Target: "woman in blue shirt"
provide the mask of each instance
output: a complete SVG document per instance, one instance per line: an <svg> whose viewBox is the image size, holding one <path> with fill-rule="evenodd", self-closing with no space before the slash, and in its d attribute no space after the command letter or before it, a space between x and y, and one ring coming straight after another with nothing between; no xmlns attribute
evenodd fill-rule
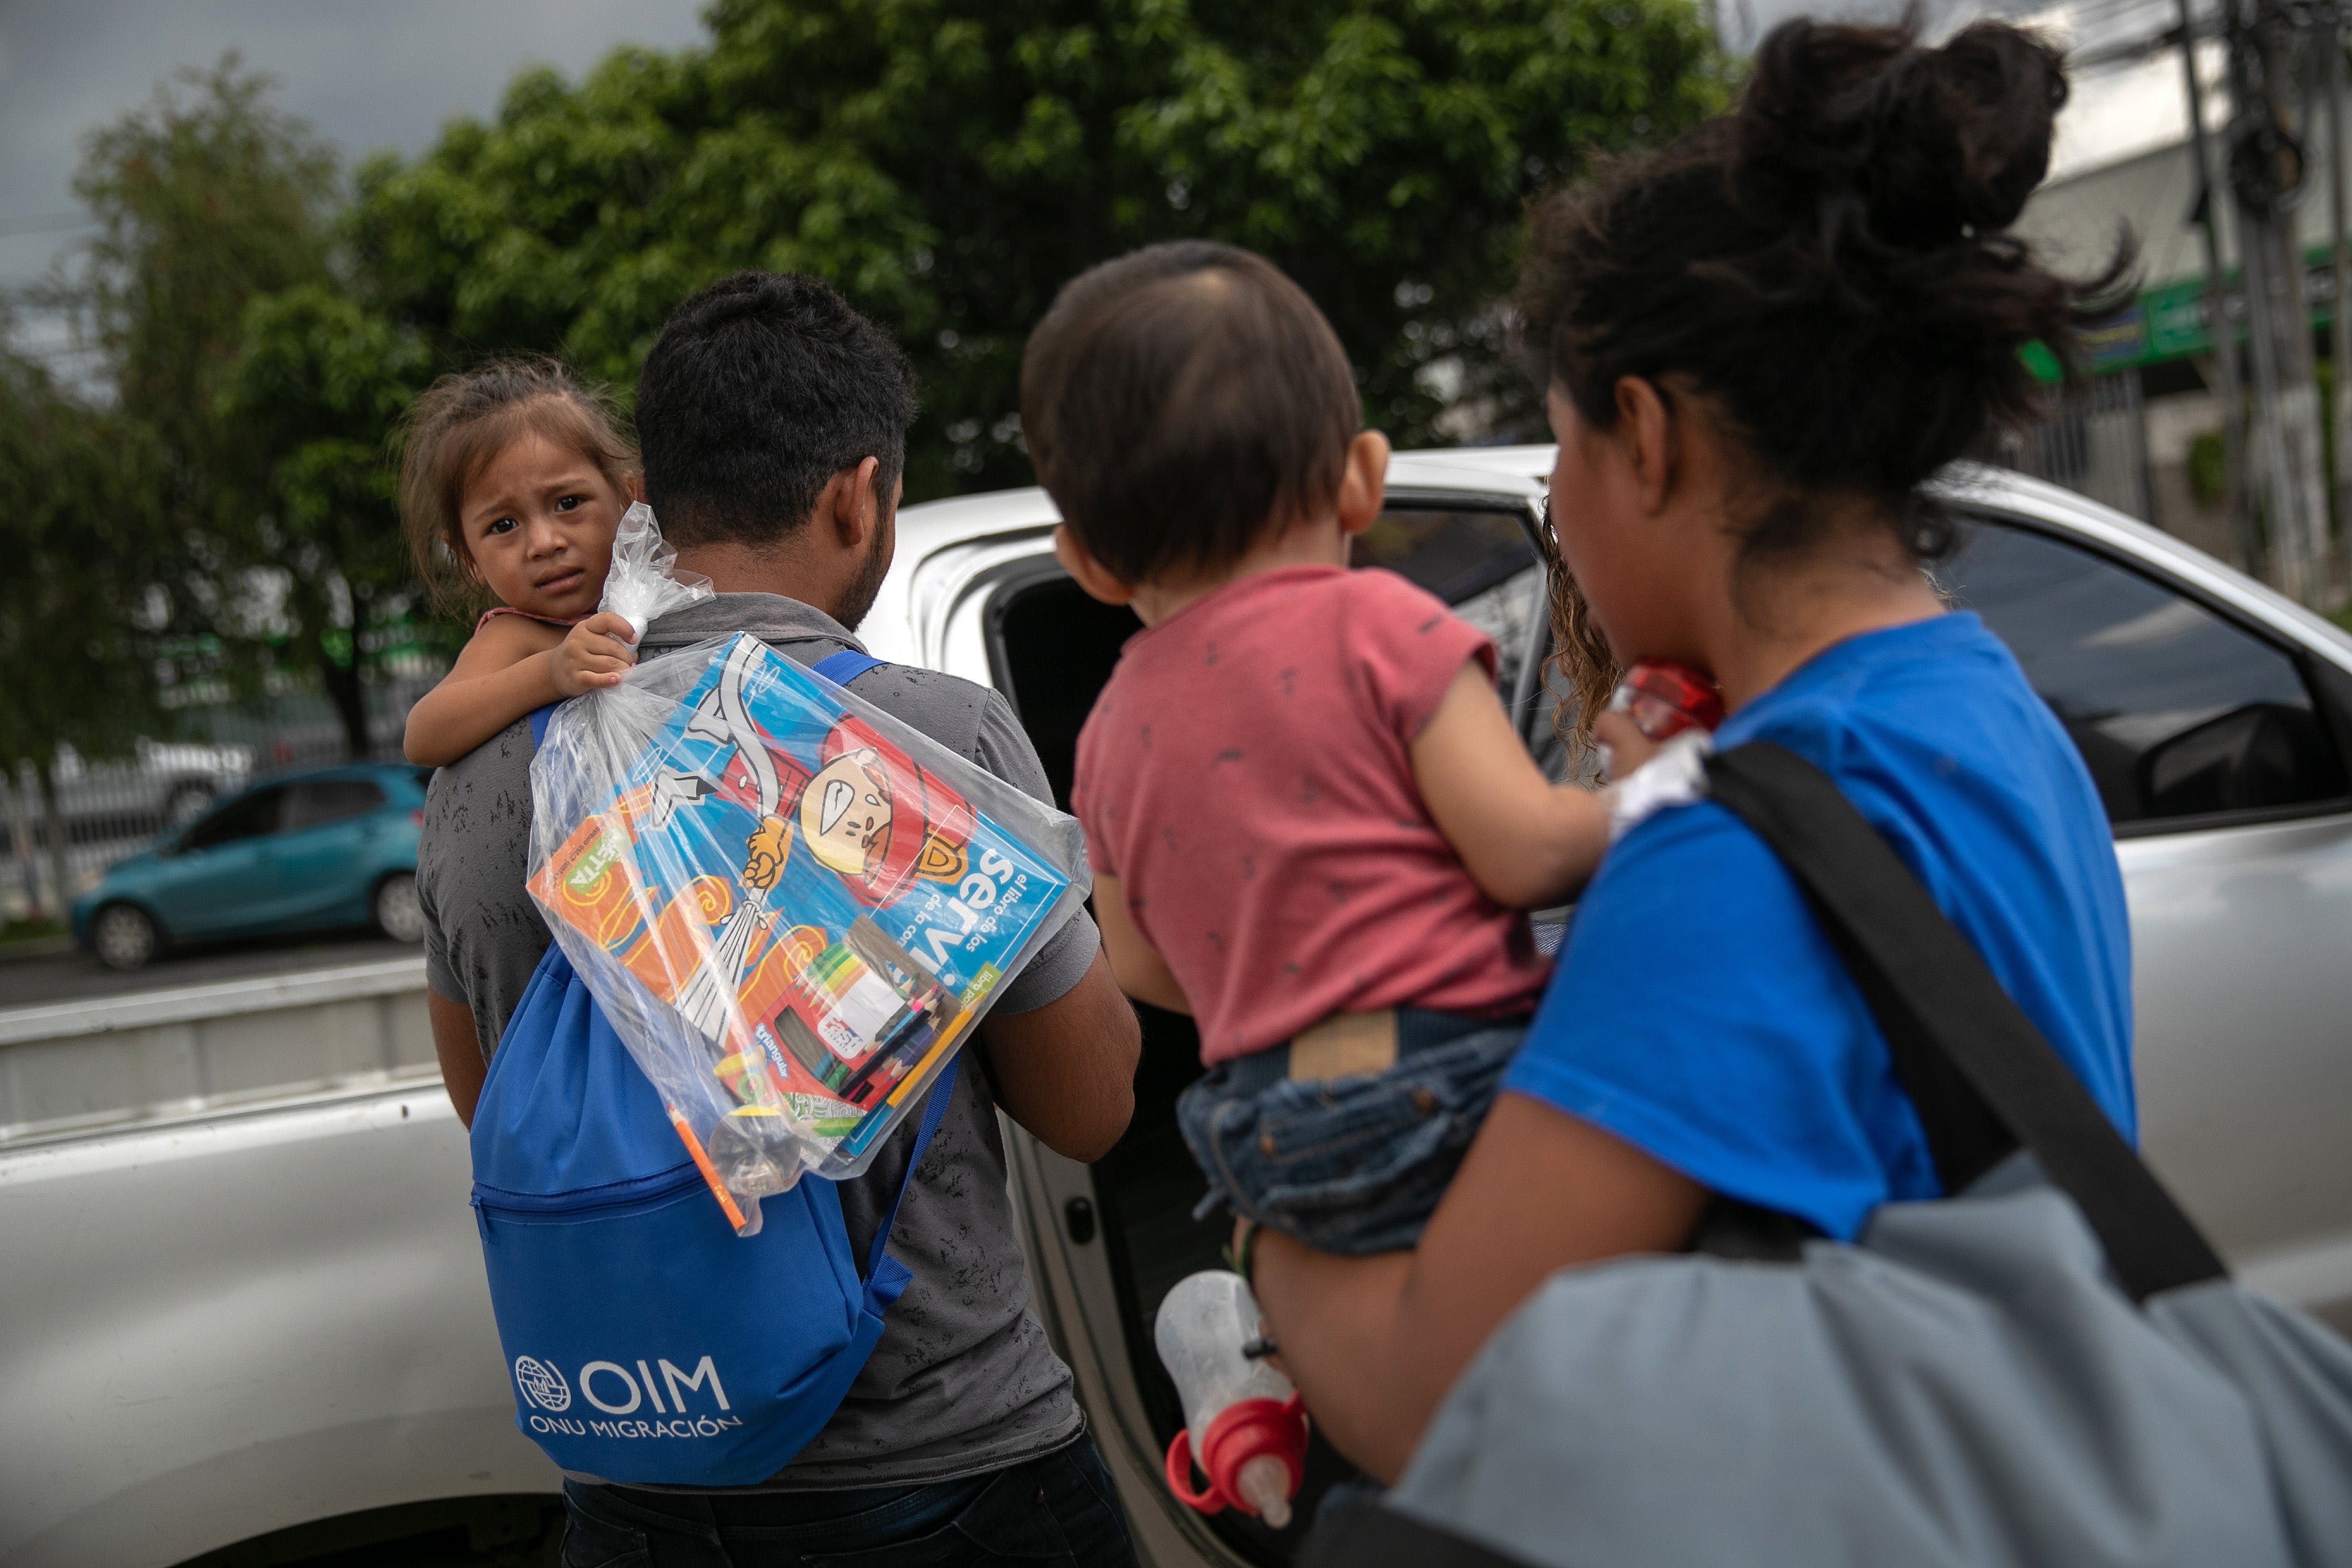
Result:
<svg viewBox="0 0 2352 1568"><path fill-rule="evenodd" d="M2078 756L2008 652L1970 614L1948 614L1920 566L1950 546L1951 528L1917 489L1994 426L2029 421L2038 396L2018 353L2031 340L2069 357L2090 295L2042 268L2009 227L2043 172L2064 79L2057 54L2016 28L1981 22L1932 50L1906 31L1790 23L1768 38L1738 110L1538 209L1519 303L1559 448L1550 490L1561 562L1554 615L1566 647L1588 614L1617 659L1668 659L1714 672L1730 709L1718 745L1769 738L1822 766L1889 840L2126 1134L2133 1132L2128 936L2121 881L2098 797ZM1445 1391L1493 1329L1559 1267L1683 1247L1713 1194L1794 1215L1832 1237L1851 1238L1878 1203L1939 1192L1919 1126L1863 1000L1785 869L1728 811L1705 801L1655 814L1618 844L1579 906L1549 992L1495 1108L1416 1250L1369 1258L1329 1258L1268 1233L1252 1240L1254 1280L1311 1411L1339 1448L1382 1479L1397 1475Z"/></svg>

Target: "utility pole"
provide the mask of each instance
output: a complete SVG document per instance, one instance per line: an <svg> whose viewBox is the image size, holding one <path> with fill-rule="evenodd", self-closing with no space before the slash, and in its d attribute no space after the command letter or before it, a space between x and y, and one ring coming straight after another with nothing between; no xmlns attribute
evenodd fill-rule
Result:
<svg viewBox="0 0 2352 1568"><path fill-rule="evenodd" d="M2240 235L2246 275L2255 386L2252 452L2268 536L2271 581L2282 591L2303 603L2316 603L2325 592L2326 498L2314 359L2292 212L2303 173L2300 145L2292 135L2291 82L2287 64L2287 23L2279 0L2253 0L2251 21L2240 18L2235 0L2226 0L2231 26L2231 74L2236 124L2231 140L2231 174L2240 214Z"/></svg>
<svg viewBox="0 0 2352 1568"><path fill-rule="evenodd" d="M2198 205L2207 280L2206 314L2216 380L2215 395L2222 413L2223 497L2241 569L2252 574L2260 571L2259 545L2246 493L2243 428L2244 384L2238 354L2237 330L2224 264L2221 228L2227 184L2216 168L2213 144L2207 133L2190 0L2177 0L2192 153L2201 195Z"/></svg>
<svg viewBox="0 0 2352 1568"><path fill-rule="evenodd" d="M2352 526L2352 245L2347 245L2347 221L2342 14L2333 3L2319 16L2315 34L2323 57L2322 80L2327 101L2331 207L2332 319L2331 353L2335 470L2331 476L2337 526ZM2322 582L2322 593L2328 593L2332 584Z"/></svg>

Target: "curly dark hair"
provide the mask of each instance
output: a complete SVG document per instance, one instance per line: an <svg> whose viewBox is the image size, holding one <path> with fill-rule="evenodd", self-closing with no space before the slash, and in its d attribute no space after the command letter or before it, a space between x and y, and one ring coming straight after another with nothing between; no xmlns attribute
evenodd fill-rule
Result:
<svg viewBox="0 0 2352 1568"><path fill-rule="evenodd" d="M1976 22L1937 48L1920 45L1915 23L1876 28L1791 20L1765 38L1738 106L1654 155L1619 162L1535 206L1517 300L1520 342L1539 384L1557 384L1595 429L1614 426L1616 384L1628 375L1705 396L1751 461L1756 505L1742 520L1741 562L1802 556L1822 540L1823 497L1867 500L1918 560L1935 560L1953 547L1953 522L1919 495L1923 482L2000 428L2030 425L2045 405L2020 351L2038 339L2072 375L2080 373L2080 326L2115 310L2133 258L2127 237L2098 278L2073 281L2048 270L2011 226L2046 171L2055 115L2069 93L2061 54L2030 33L2004 23ZM1555 639L1587 730L1616 677L1611 668L1589 668L1600 640L1554 553Z"/></svg>

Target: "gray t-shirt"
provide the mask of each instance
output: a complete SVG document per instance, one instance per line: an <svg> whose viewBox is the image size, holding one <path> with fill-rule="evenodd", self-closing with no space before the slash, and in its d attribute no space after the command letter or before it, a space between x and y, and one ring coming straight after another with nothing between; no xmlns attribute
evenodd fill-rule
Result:
<svg viewBox="0 0 2352 1568"><path fill-rule="evenodd" d="M1028 1310L1025 1267L1012 1217L1007 1168L982 1050L967 1050L952 1099L901 1207L887 1249L912 1273L874 1352L835 1416L798 1457L761 1489L813 1489L929 1483L1001 1468L1055 1448L1082 1428L1069 1373ZM425 917L428 982L433 992L470 1007L487 1059L551 940L525 888L531 812L530 726L524 721L435 775L419 845L419 889ZM1041 763L1004 699L985 688L916 667L884 665L850 682L857 695L1040 800L1052 801ZM721 595L653 623L641 645L646 658L733 631L750 631L803 665L860 644L831 616L791 599L763 595ZM1001 992L997 1010L1022 1013L1058 1000L1086 973L1099 943L1092 921L1081 912ZM840 1187L853 1255L862 1259L903 1176L915 1130L912 1118L887 1142L866 1173Z"/></svg>

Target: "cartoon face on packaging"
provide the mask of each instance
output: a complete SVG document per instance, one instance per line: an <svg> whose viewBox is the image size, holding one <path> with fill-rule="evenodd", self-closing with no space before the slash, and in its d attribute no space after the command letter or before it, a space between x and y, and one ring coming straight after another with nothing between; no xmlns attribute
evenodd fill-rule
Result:
<svg viewBox="0 0 2352 1568"><path fill-rule="evenodd" d="M837 756L811 777L800 798L798 816L803 838L817 860L838 874L867 878L887 854L893 819L893 801L889 780L874 748L864 748Z"/></svg>

